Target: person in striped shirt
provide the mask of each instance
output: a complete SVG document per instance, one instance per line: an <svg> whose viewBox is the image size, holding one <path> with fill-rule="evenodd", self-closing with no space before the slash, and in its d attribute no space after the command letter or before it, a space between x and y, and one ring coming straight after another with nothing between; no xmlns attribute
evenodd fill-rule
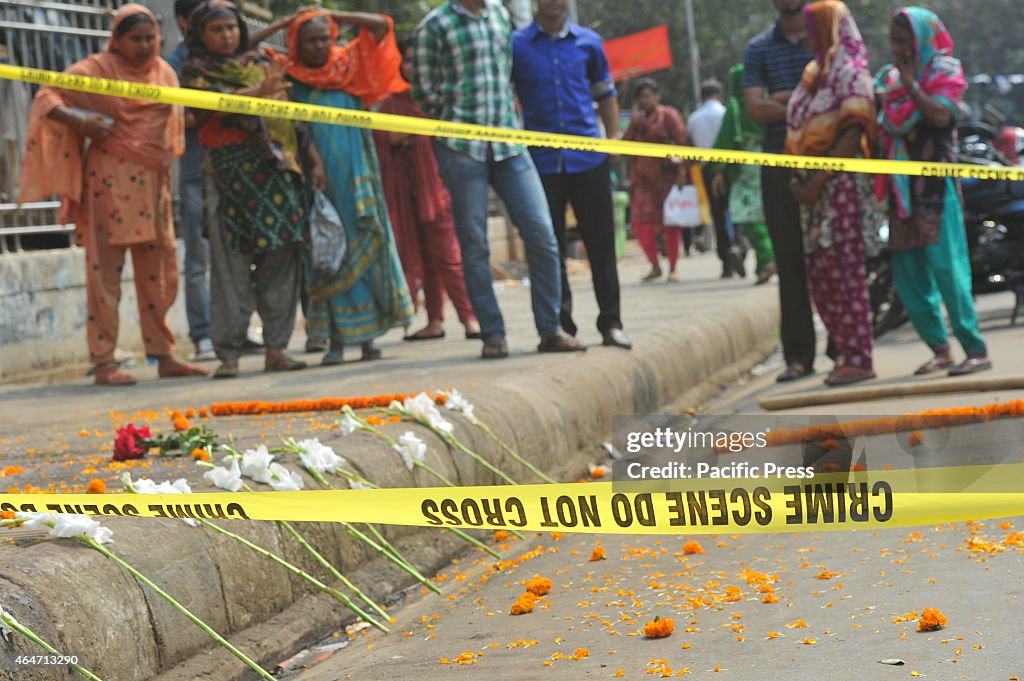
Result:
<svg viewBox="0 0 1024 681"><path fill-rule="evenodd" d="M539 352L568 352L585 350L585 345L563 332L559 319L561 300L560 260L546 197L535 165L523 144L441 137L436 147L440 174L451 195L457 236L461 248L466 288L482 330L484 360L508 357L504 321L492 286L487 235L488 200L486 187L490 184L503 201L524 242L530 274L532 304L536 327L541 339ZM520 129L511 86L512 53L510 16L499 0L448 0L425 16L414 36L412 95L426 114L446 122L484 125L509 129Z"/></svg>

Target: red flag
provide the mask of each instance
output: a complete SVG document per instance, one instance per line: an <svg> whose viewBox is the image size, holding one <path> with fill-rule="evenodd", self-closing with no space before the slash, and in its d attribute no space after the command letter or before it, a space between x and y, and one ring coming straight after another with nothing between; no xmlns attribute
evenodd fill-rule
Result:
<svg viewBox="0 0 1024 681"><path fill-rule="evenodd" d="M669 41L667 25L661 25L650 29L607 41L604 46L614 82L618 82L634 77L671 67L673 63Z"/></svg>

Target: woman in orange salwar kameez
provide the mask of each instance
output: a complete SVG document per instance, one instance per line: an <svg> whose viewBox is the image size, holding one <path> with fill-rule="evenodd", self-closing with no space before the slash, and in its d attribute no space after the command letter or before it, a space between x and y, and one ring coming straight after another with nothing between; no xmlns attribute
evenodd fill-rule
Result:
<svg viewBox="0 0 1024 681"><path fill-rule="evenodd" d="M84 247L86 259L87 320L86 326L90 360L95 366L96 385L131 385L135 378L119 369L114 357L119 324L118 310L125 253L131 250L141 330L147 355L158 359L159 377L206 375L206 371L175 359L174 337L165 315L175 299L178 281L171 198L170 165L183 151L183 110L177 106L45 87L38 93L32 107L20 196L22 203L60 194L62 221L76 223L76 242ZM160 39L155 15L139 4L129 4L118 9L107 50L72 65L66 73L157 85L178 86L174 71L159 57Z"/></svg>

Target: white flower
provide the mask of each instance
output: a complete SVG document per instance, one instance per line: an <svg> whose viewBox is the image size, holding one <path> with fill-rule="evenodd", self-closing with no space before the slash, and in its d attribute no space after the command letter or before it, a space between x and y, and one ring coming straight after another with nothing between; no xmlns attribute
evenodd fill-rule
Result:
<svg viewBox="0 0 1024 681"><path fill-rule="evenodd" d="M52 536L63 538L85 537L93 540L100 544L110 543L112 535L112 531L86 515L78 514L25 513L19 512L16 517L28 519L23 526L30 529L36 529L47 528Z"/></svg>
<svg viewBox="0 0 1024 681"><path fill-rule="evenodd" d="M421 439L411 432L407 432L399 438L398 443L392 447L400 454L407 469L413 471L416 462L424 462L427 448Z"/></svg>
<svg viewBox="0 0 1024 681"><path fill-rule="evenodd" d="M417 420L425 422L435 429L440 430L447 433L453 431L453 425L442 417L433 399L425 393L419 393L413 397L406 398L402 406L402 410L411 417Z"/></svg>
<svg viewBox="0 0 1024 681"><path fill-rule="evenodd" d="M450 410L461 412L471 423L476 424L477 420L474 414L474 405L467 401L458 390L453 389L446 394L446 408Z"/></svg>
<svg viewBox="0 0 1024 681"><path fill-rule="evenodd" d="M131 481L130 474L126 473L123 479L125 483L126 487L130 487L140 494L192 494L190 486L185 479L181 478L172 482L165 481L160 483L155 483L151 480L147 478L143 478L136 481ZM199 523L193 519L185 518L180 518L184 523L191 527L197 527Z"/></svg>
<svg viewBox="0 0 1024 681"><path fill-rule="evenodd" d="M271 476L269 469L274 456L269 453L265 445L260 445L255 449L248 449L242 454L241 469L242 475L260 483L269 483Z"/></svg>
<svg viewBox="0 0 1024 681"><path fill-rule="evenodd" d="M344 464L344 459L334 453L332 448L321 443L316 439L306 439L296 444L302 450L299 455L300 460L306 468L320 472L333 472Z"/></svg>
<svg viewBox="0 0 1024 681"><path fill-rule="evenodd" d="M350 489L357 490L368 490L373 488L361 482L349 478L349 485Z"/></svg>
<svg viewBox="0 0 1024 681"><path fill-rule="evenodd" d="M216 467L204 473L204 479L219 488L231 492L238 492L242 487L241 473L239 467L238 460L234 458L230 458L230 468ZM225 463L229 460L225 458Z"/></svg>
<svg viewBox="0 0 1024 681"><path fill-rule="evenodd" d="M166 482L157 483L147 478L143 478L135 481L131 481L130 476L126 475L126 483L132 487L137 493L144 494L190 494L192 491L189 485L185 479L179 479L173 482Z"/></svg>
<svg viewBox="0 0 1024 681"><path fill-rule="evenodd" d="M271 487L276 491L298 491L303 489L304 483L301 477L296 473L275 462L270 464L268 471L270 477L268 481Z"/></svg>
<svg viewBox="0 0 1024 681"><path fill-rule="evenodd" d="M359 430L359 424L349 413L343 413L338 422L339 427L343 435L347 436L352 434Z"/></svg>

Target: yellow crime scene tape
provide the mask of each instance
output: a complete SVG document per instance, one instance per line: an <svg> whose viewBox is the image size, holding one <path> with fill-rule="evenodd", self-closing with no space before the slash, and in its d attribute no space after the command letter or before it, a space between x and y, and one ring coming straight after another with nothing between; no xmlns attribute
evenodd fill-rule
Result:
<svg viewBox="0 0 1024 681"><path fill-rule="evenodd" d="M1024 168L998 167L980 165L852 158L812 157L724 150L709 150L682 146L604 139L448 122L367 111L353 110L164 86L83 76L0 64L0 78L113 96L154 101L219 112L269 117L447 138L459 138L636 156L679 159L707 163L751 164L794 169L896 175L906 175L1024 181Z"/></svg>
<svg viewBox="0 0 1024 681"><path fill-rule="evenodd" d="M921 526L971 520L984 520L1024 515L1024 489L1018 485L1024 465L1007 465L939 468L847 474L827 473L810 480L760 479L659 481L652 483L599 482L591 483L359 490L170 494L120 494L0 495L0 511L75 513L104 516L368 523L462 529L549 531L612 534L735 534L847 530Z"/></svg>

